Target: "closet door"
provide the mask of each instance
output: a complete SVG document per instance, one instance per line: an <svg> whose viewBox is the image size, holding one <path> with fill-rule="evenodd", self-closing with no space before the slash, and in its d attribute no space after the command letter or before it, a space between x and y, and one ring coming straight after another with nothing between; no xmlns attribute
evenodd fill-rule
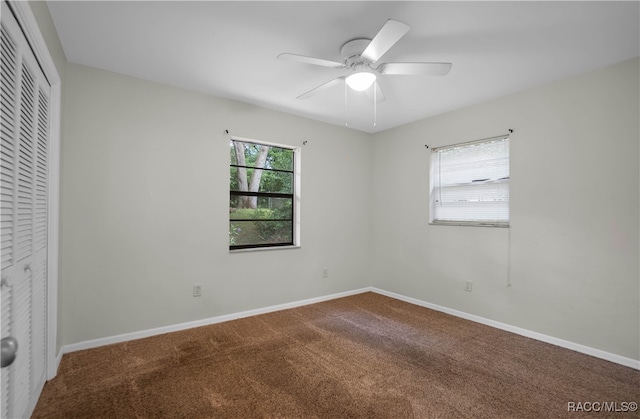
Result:
<svg viewBox="0 0 640 419"><path fill-rule="evenodd" d="M1 270L2 338L11 336L18 341L16 360L10 365L0 369L2 400L1 417L28 417L34 408L46 379L47 271L48 155L50 132L50 87L7 4L3 0L1 26L1 75L0 79L1 97L0 138L0 206Z"/></svg>

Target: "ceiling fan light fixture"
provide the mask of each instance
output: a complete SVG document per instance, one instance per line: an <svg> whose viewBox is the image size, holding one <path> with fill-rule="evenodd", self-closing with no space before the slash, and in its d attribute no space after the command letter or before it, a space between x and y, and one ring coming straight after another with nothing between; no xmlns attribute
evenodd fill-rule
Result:
<svg viewBox="0 0 640 419"><path fill-rule="evenodd" d="M356 91L365 91L374 83L376 79L376 74L369 72L358 72L348 76L345 80L346 84L352 89Z"/></svg>

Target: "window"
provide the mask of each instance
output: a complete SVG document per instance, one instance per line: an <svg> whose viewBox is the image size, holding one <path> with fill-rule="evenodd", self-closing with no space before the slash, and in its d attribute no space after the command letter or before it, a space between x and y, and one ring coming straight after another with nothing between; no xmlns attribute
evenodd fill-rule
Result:
<svg viewBox="0 0 640 419"><path fill-rule="evenodd" d="M295 179L296 149L236 138L230 141L230 188L229 221L229 246L231 250L295 245L296 231Z"/></svg>
<svg viewBox="0 0 640 419"><path fill-rule="evenodd" d="M502 136L489 139L431 149L431 170L430 221L434 224L446 224L508 227L509 223L509 136Z"/></svg>

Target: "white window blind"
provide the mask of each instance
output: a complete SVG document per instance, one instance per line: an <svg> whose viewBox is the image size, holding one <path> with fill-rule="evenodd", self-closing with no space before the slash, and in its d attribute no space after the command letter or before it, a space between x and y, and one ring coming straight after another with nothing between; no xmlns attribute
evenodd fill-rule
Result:
<svg viewBox="0 0 640 419"><path fill-rule="evenodd" d="M484 225L509 226L509 136L502 136L494 138L432 149L431 160L431 179L430 214L431 222L436 224Z"/></svg>

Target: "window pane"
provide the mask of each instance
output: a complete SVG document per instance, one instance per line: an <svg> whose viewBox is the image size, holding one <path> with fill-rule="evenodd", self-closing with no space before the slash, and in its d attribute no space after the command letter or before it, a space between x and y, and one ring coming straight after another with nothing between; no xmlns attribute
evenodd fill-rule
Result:
<svg viewBox="0 0 640 419"><path fill-rule="evenodd" d="M273 244L293 244L293 221L231 221L230 225L229 242L230 246L243 246Z"/></svg>
<svg viewBox="0 0 640 419"><path fill-rule="evenodd" d="M463 184L435 187L433 192L435 204L444 203L461 203L465 202L471 204L481 202L509 202L509 185L507 181L503 181L472 184Z"/></svg>
<svg viewBox="0 0 640 419"><path fill-rule="evenodd" d="M500 140L477 144L448 148L437 152L435 156L439 179L439 183L446 185L460 183L468 183L489 180L493 181L509 177L509 152L508 141Z"/></svg>
<svg viewBox="0 0 640 419"><path fill-rule="evenodd" d="M232 139L230 142L230 164L232 165L236 165L238 164L236 154L235 147L235 143Z"/></svg>
<svg viewBox="0 0 640 419"><path fill-rule="evenodd" d="M294 245L294 172L295 150L247 141L230 140L230 161L229 242L231 249L285 245Z"/></svg>
<svg viewBox="0 0 640 419"><path fill-rule="evenodd" d="M233 196L230 202L230 220L266 219L267 220L271 219L280 220L285 219L290 221L293 217L293 213L292 198L255 197L243 195L238 196Z"/></svg>
<svg viewBox="0 0 640 419"><path fill-rule="evenodd" d="M293 150L273 146L256 144L254 143L235 141L230 141L230 160L232 165L236 165L269 169L293 171L294 154Z"/></svg>
<svg viewBox="0 0 640 419"><path fill-rule="evenodd" d="M277 147L272 146L269 151L267 158L267 162L265 168L280 170L293 171L293 158L294 154L293 150L289 149L285 149Z"/></svg>
<svg viewBox="0 0 640 419"><path fill-rule="evenodd" d="M268 170L235 167L230 166L230 190L235 191L245 191L250 190L254 192L291 193L293 190L293 173L283 172L276 172Z"/></svg>
<svg viewBox="0 0 640 419"><path fill-rule="evenodd" d="M495 222L497 223L509 221L509 202L501 201L503 202L478 202L471 204L464 202L454 202L444 203L438 207L437 212L438 218L433 221L458 221L481 222Z"/></svg>
<svg viewBox="0 0 640 419"><path fill-rule="evenodd" d="M432 162L431 221L492 222L504 223L509 221L509 138L497 138L486 141L440 148L433 151Z"/></svg>

